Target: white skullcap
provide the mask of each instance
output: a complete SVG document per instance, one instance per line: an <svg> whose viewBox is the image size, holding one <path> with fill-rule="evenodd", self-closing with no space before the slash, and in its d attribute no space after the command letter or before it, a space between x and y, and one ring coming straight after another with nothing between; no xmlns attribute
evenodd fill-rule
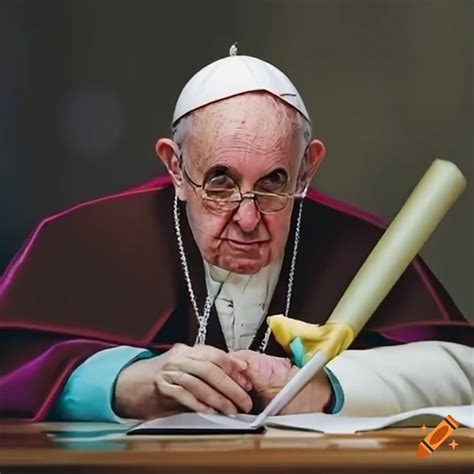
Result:
<svg viewBox="0 0 474 474"><path fill-rule="evenodd" d="M209 64L199 71L187 82L178 98L173 115L173 124L188 113L211 103L243 93L255 91L267 91L296 109L310 122L310 117L300 95L288 77L281 71L272 65L262 60L250 56L232 55Z"/></svg>

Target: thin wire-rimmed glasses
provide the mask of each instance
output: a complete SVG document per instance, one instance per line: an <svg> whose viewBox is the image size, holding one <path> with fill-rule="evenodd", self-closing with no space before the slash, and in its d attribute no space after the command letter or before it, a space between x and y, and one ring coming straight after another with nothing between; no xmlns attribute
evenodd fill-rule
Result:
<svg viewBox="0 0 474 474"><path fill-rule="evenodd" d="M212 212L223 213L236 210L244 199L252 199L260 212L266 214L276 213L284 210L288 204L290 199L304 198L305 192L295 193L278 193L259 191L253 191L242 193L239 186L229 177L226 177L226 181L223 185L217 186L212 180L208 180L201 184L196 183L189 175L184 166L181 155L180 159L181 167L186 181L198 191L205 206Z"/></svg>

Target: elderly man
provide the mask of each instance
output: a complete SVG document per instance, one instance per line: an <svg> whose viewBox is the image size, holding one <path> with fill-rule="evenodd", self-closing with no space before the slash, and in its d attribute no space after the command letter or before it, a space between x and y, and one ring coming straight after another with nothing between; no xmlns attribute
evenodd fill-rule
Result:
<svg viewBox="0 0 474 474"><path fill-rule="evenodd" d="M172 139L159 139L155 147L171 178L161 178L123 193L86 203L43 221L11 264L1 281L0 318L2 353L0 364L0 415L15 418L120 421L124 418L147 418L178 410L232 413L259 411L297 371L268 331L264 317L278 312L313 323L323 323L382 232L381 223L374 217L308 189L309 182L326 155L323 142L311 139L311 123L302 99L286 75L266 62L245 56L230 56L205 67L188 82L178 100L173 119ZM422 261L417 259L407 270L350 349L336 358L284 409L284 413L324 412L360 415L382 415L429 405L459 405L472 403L472 329Z"/></svg>

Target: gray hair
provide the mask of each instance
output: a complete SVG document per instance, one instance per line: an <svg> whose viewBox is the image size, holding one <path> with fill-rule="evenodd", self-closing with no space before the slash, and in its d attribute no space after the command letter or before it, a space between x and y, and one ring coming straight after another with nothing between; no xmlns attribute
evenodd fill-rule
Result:
<svg viewBox="0 0 474 474"><path fill-rule="evenodd" d="M312 127L310 122L301 114L295 109L286 105L280 100L266 93L266 97L271 97L277 106L283 108L286 115L291 119L292 125L296 128L296 132L301 136L301 146L304 151L312 138ZM184 145L186 138L191 135L193 125L193 118L197 111L193 111L173 124L171 130L171 138L180 148Z"/></svg>

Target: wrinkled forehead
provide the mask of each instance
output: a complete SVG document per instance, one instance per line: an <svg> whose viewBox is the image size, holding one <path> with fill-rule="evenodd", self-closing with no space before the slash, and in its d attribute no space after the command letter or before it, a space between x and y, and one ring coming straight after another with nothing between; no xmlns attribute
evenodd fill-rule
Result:
<svg viewBox="0 0 474 474"><path fill-rule="evenodd" d="M295 159L299 156L302 143L301 126L301 119L296 111L268 93L250 93L233 97L207 106L192 113L187 120L185 137L187 152L193 156L193 160L201 169L215 164L216 160L235 161L237 165L241 160L250 159L258 160L267 157L272 157L283 161Z"/></svg>

